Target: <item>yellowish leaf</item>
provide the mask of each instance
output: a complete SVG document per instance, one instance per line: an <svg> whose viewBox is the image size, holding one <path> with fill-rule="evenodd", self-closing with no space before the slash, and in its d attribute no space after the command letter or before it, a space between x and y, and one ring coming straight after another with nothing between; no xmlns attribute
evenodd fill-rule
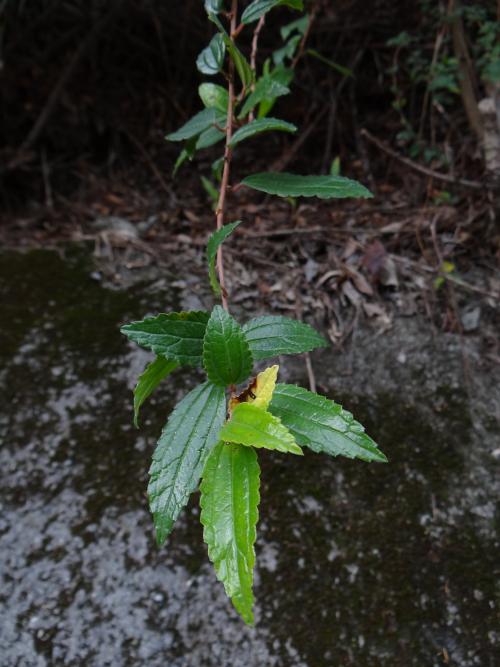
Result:
<svg viewBox="0 0 500 667"><path fill-rule="evenodd" d="M257 407L266 410L271 400L276 385L279 368L279 365L273 365L260 373L252 380L244 391L237 396L231 398L229 404L229 410L231 413L238 404L246 402L252 403Z"/></svg>
<svg viewBox="0 0 500 667"><path fill-rule="evenodd" d="M267 409L272 397L276 384L279 369L279 365L273 365L257 375L254 393L255 398L250 397L247 399L249 403L253 403L255 406L263 409Z"/></svg>

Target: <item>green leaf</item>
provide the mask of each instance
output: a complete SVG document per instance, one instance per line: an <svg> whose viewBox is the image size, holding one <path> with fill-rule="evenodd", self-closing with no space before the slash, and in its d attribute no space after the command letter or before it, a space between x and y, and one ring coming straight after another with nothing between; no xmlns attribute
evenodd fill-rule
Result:
<svg viewBox="0 0 500 667"><path fill-rule="evenodd" d="M196 141L195 150L200 150L208 148L214 145L219 142L225 138L225 132L215 127L211 127L206 130L200 134ZM223 124L225 125L226 119L224 118Z"/></svg>
<svg viewBox="0 0 500 667"><path fill-rule="evenodd" d="M224 125L226 121L226 116L218 110L213 108L204 109L193 117L178 130L166 136L166 139L170 141L182 141L197 136L209 128L216 125Z"/></svg>
<svg viewBox="0 0 500 667"><path fill-rule="evenodd" d="M249 88L253 82L254 74L246 58L236 46L231 38L227 34L223 34L222 36L230 55L234 63L239 76L242 83L245 88Z"/></svg>
<svg viewBox="0 0 500 667"><path fill-rule="evenodd" d="M253 625L253 595L252 590L255 555L256 527L258 516L260 470L256 453L252 448L242 446L219 443L211 452L204 469L200 490L201 522L204 527L204 540L208 546L208 555L214 566L218 578L224 585L227 594L246 623Z"/></svg>
<svg viewBox="0 0 500 667"><path fill-rule="evenodd" d="M282 96L289 94L290 90L287 86L272 78L272 75L266 75L258 80L253 91L246 100L239 114L239 118L243 118L251 112L254 107L263 101L266 100L270 101Z"/></svg>
<svg viewBox="0 0 500 667"><path fill-rule="evenodd" d="M184 147L176 160L172 174L174 178L182 165L188 160L192 160L196 150L197 137L193 137L187 141Z"/></svg>
<svg viewBox="0 0 500 667"><path fill-rule="evenodd" d="M155 360L148 364L143 373L139 376L137 385L134 390L134 424L138 429L138 418L140 409L142 405L153 392L163 379L179 366L178 362L162 357L157 357Z"/></svg>
<svg viewBox="0 0 500 667"><path fill-rule="evenodd" d="M197 366L202 366L203 346L203 340L207 323L210 317L209 313L201 311L190 311L177 313L163 314L126 325L121 328L121 332L134 342L141 346L152 350L155 354L165 356L182 364Z"/></svg>
<svg viewBox="0 0 500 667"><path fill-rule="evenodd" d="M220 433L221 440L251 447L267 449L287 453L302 455L302 451L295 441L294 437L286 427L281 423L280 419L265 410L250 403L240 403L234 407L230 420L225 423Z"/></svg>
<svg viewBox="0 0 500 667"><path fill-rule="evenodd" d="M283 40L287 40L294 32L298 32L302 37L306 32L307 28L309 24L310 18L307 14L302 17L284 26L280 30L280 34Z"/></svg>
<svg viewBox="0 0 500 667"><path fill-rule="evenodd" d="M247 379L252 369L253 359L247 341L239 324L220 306L215 306L207 325L203 347L203 363L209 379L215 384L223 386L240 383Z"/></svg>
<svg viewBox="0 0 500 667"><path fill-rule="evenodd" d="M290 68L288 68L281 64L276 67L270 72L266 70L265 76L269 76L273 81L286 87L290 85L294 77L294 71ZM276 98L270 99L263 99L259 105L258 118L265 117L270 113L275 103Z"/></svg>
<svg viewBox="0 0 500 667"><path fill-rule="evenodd" d="M209 271L209 277L211 286L214 292L217 296L220 295L220 286L217 278L215 262L218 249L223 242L227 239L241 222L242 221L237 221L224 226L212 234L209 239L207 246L207 256Z"/></svg>
<svg viewBox="0 0 500 667"><path fill-rule="evenodd" d="M294 436L300 445L308 447L316 452L323 452L334 456L341 455L350 458L357 458L367 461L387 462L387 458L379 449L377 445L365 432L363 426L354 420L353 416L339 405L324 397L297 386L277 383L269 409L275 416L279 417Z"/></svg>
<svg viewBox="0 0 500 667"><path fill-rule="evenodd" d="M218 14L212 13L208 13L208 17L210 21L214 23L218 29L221 35L227 35L227 33L223 25L217 15Z"/></svg>
<svg viewBox="0 0 500 667"><path fill-rule="evenodd" d="M222 86L208 82L205 82L199 86L198 92L203 104L208 108L215 108L224 113L227 113L229 95L228 97L228 91Z"/></svg>
<svg viewBox="0 0 500 667"><path fill-rule="evenodd" d="M330 168L330 174L334 176L336 176L340 175L341 164L340 161L340 156L336 156L332 162Z"/></svg>
<svg viewBox="0 0 500 667"><path fill-rule="evenodd" d="M261 133L271 131L283 131L293 133L297 131L297 127L290 123L274 118L265 118L252 121L236 131L231 140L230 145L233 146L249 138Z"/></svg>
<svg viewBox="0 0 500 667"><path fill-rule="evenodd" d="M296 10L304 10L303 0L254 0L243 13L241 21L244 24L248 24L258 20L265 14L275 7L280 6L287 6Z"/></svg>
<svg viewBox="0 0 500 667"><path fill-rule="evenodd" d="M199 55L196 61L197 68L201 73L209 76L213 76L219 73L223 66L226 50L226 45L223 35L217 33L212 39L209 44Z"/></svg>
<svg viewBox="0 0 500 667"><path fill-rule="evenodd" d="M287 58L292 60L301 42L301 35L293 35L288 41L282 48L274 51L272 55L273 61L275 65L282 65Z"/></svg>
<svg viewBox="0 0 500 667"><path fill-rule="evenodd" d="M212 203L212 207L214 211L217 209L217 205L219 196L219 192L210 179L202 175L201 178L202 185L205 191L209 197Z"/></svg>
<svg viewBox="0 0 500 667"><path fill-rule="evenodd" d="M204 0L204 4L207 14L216 14L222 11L223 7L223 0Z"/></svg>
<svg viewBox="0 0 500 667"><path fill-rule="evenodd" d="M242 327L255 360L259 360L284 354L297 354L310 351L316 348L328 346L328 344L324 337L310 326L299 321L280 316L263 316L249 321Z"/></svg>
<svg viewBox="0 0 500 667"><path fill-rule="evenodd" d="M174 178L179 169L187 160L191 160L196 152L196 151L208 148L222 141L225 137L225 131L223 131L217 127L210 127L200 134L191 138L186 142L185 146L179 155L174 166L173 174ZM225 125L225 117L221 119Z"/></svg>
<svg viewBox="0 0 500 667"><path fill-rule="evenodd" d="M317 197L323 199L354 197L369 198L373 196L364 186L353 180L338 176L303 176L286 173L275 173L271 172L251 175L243 180L242 184L259 191L283 197Z"/></svg>
<svg viewBox="0 0 500 667"><path fill-rule="evenodd" d="M224 163L224 157L222 156L213 162L211 166L211 170L214 177L218 183L221 183L223 171Z"/></svg>
<svg viewBox="0 0 500 667"><path fill-rule="evenodd" d="M158 544L163 544L180 512L187 503L190 495L197 487L208 456L218 440L217 436L225 417L226 405L224 389L207 382L196 388L181 400L170 416L157 445L150 470L150 478L148 489L150 508L153 515Z"/></svg>

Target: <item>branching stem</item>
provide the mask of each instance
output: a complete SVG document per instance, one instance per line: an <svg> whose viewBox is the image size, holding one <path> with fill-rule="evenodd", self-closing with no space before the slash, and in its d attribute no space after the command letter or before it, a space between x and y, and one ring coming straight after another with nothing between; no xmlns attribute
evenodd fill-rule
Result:
<svg viewBox="0 0 500 667"><path fill-rule="evenodd" d="M230 145L233 133L235 97L235 87L234 82L235 68L233 60L229 59L228 84L228 105L226 125L226 134L224 160L224 165L216 214L217 231L224 227L226 201L229 184L232 156L232 147ZM221 289L222 304L226 311L229 311L228 302L228 294L226 288L225 281L223 255L223 243L218 247L217 258L217 267ZM238 6L238 0L232 0L232 5L230 18L231 24L230 31L231 39L234 39L237 26Z"/></svg>

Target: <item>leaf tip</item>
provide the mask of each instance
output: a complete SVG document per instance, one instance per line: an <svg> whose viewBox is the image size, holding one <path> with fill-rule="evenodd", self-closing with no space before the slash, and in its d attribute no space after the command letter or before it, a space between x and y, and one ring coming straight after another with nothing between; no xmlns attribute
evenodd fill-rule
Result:
<svg viewBox="0 0 500 667"><path fill-rule="evenodd" d="M168 527L163 525L158 525L157 523L155 532L156 538L156 542L158 547L162 547L166 541L171 531L172 526Z"/></svg>
<svg viewBox="0 0 500 667"><path fill-rule="evenodd" d="M389 460L387 456L380 450L378 450L376 458L373 460L379 463L389 463Z"/></svg>

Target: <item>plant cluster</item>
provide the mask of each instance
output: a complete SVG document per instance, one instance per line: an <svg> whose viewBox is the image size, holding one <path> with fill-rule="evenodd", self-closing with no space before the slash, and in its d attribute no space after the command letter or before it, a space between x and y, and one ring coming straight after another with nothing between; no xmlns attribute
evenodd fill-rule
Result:
<svg viewBox="0 0 500 667"><path fill-rule="evenodd" d="M484 86L500 81L500 26L493 3L475 2L464 4L435 2L431 0L419 0L421 19L414 30L401 32L387 41L387 45L394 49L393 63L388 69L391 80L390 88L393 95L393 107L398 113L402 128L398 135L399 142L407 147L409 155L414 158L420 158L429 163L446 164L449 160L437 142L442 129L450 127L450 117L457 105L461 94L460 63L463 54L458 54L454 43L451 26L458 18L462 23L470 52L470 67L477 87Z"/></svg>
<svg viewBox="0 0 500 667"><path fill-rule="evenodd" d="M206 108L167 138L184 142L182 161L201 148L225 138L225 151L215 171L221 173L216 212L217 228L207 243L208 277L215 295L223 301L210 312L197 311L162 314L123 326L122 331L130 340L154 352L156 356L141 375L134 392L134 410L136 426L141 406L163 379L180 366L203 367L208 379L185 396L169 417L157 445L150 470L148 493L159 545L165 541L191 494L200 486L201 521L210 559L237 611L247 623L253 623L253 595L252 590L260 475L257 450L264 449L301 456L303 446L319 453L382 462L387 458L351 414L329 399L295 385L277 383L279 366L272 365L252 378L254 363L281 355L298 354L326 346L326 340L308 324L280 316L260 316L241 325L230 315L224 277L222 246L241 221L224 224L226 195L230 189L230 169L234 147L259 133L270 131L296 131L294 125L268 116L277 97L289 93L290 74L283 62L294 57L306 31L307 16L283 29L285 51L257 71L256 54L258 35L271 8L283 6L302 11L302 0L255 0L247 6L238 22L238 1L232 0L230 9L226 9L222 0L204 0L208 16L218 30L198 59L198 68L203 74L225 76L227 86L204 82L199 93ZM361 184L339 176L303 176L294 174L260 173L246 177L241 185L282 197L313 196L326 198L370 196ZM255 26L250 63L235 42L244 28ZM241 89L236 93L236 73ZM224 18L229 22L229 31L223 25Z"/></svg>

